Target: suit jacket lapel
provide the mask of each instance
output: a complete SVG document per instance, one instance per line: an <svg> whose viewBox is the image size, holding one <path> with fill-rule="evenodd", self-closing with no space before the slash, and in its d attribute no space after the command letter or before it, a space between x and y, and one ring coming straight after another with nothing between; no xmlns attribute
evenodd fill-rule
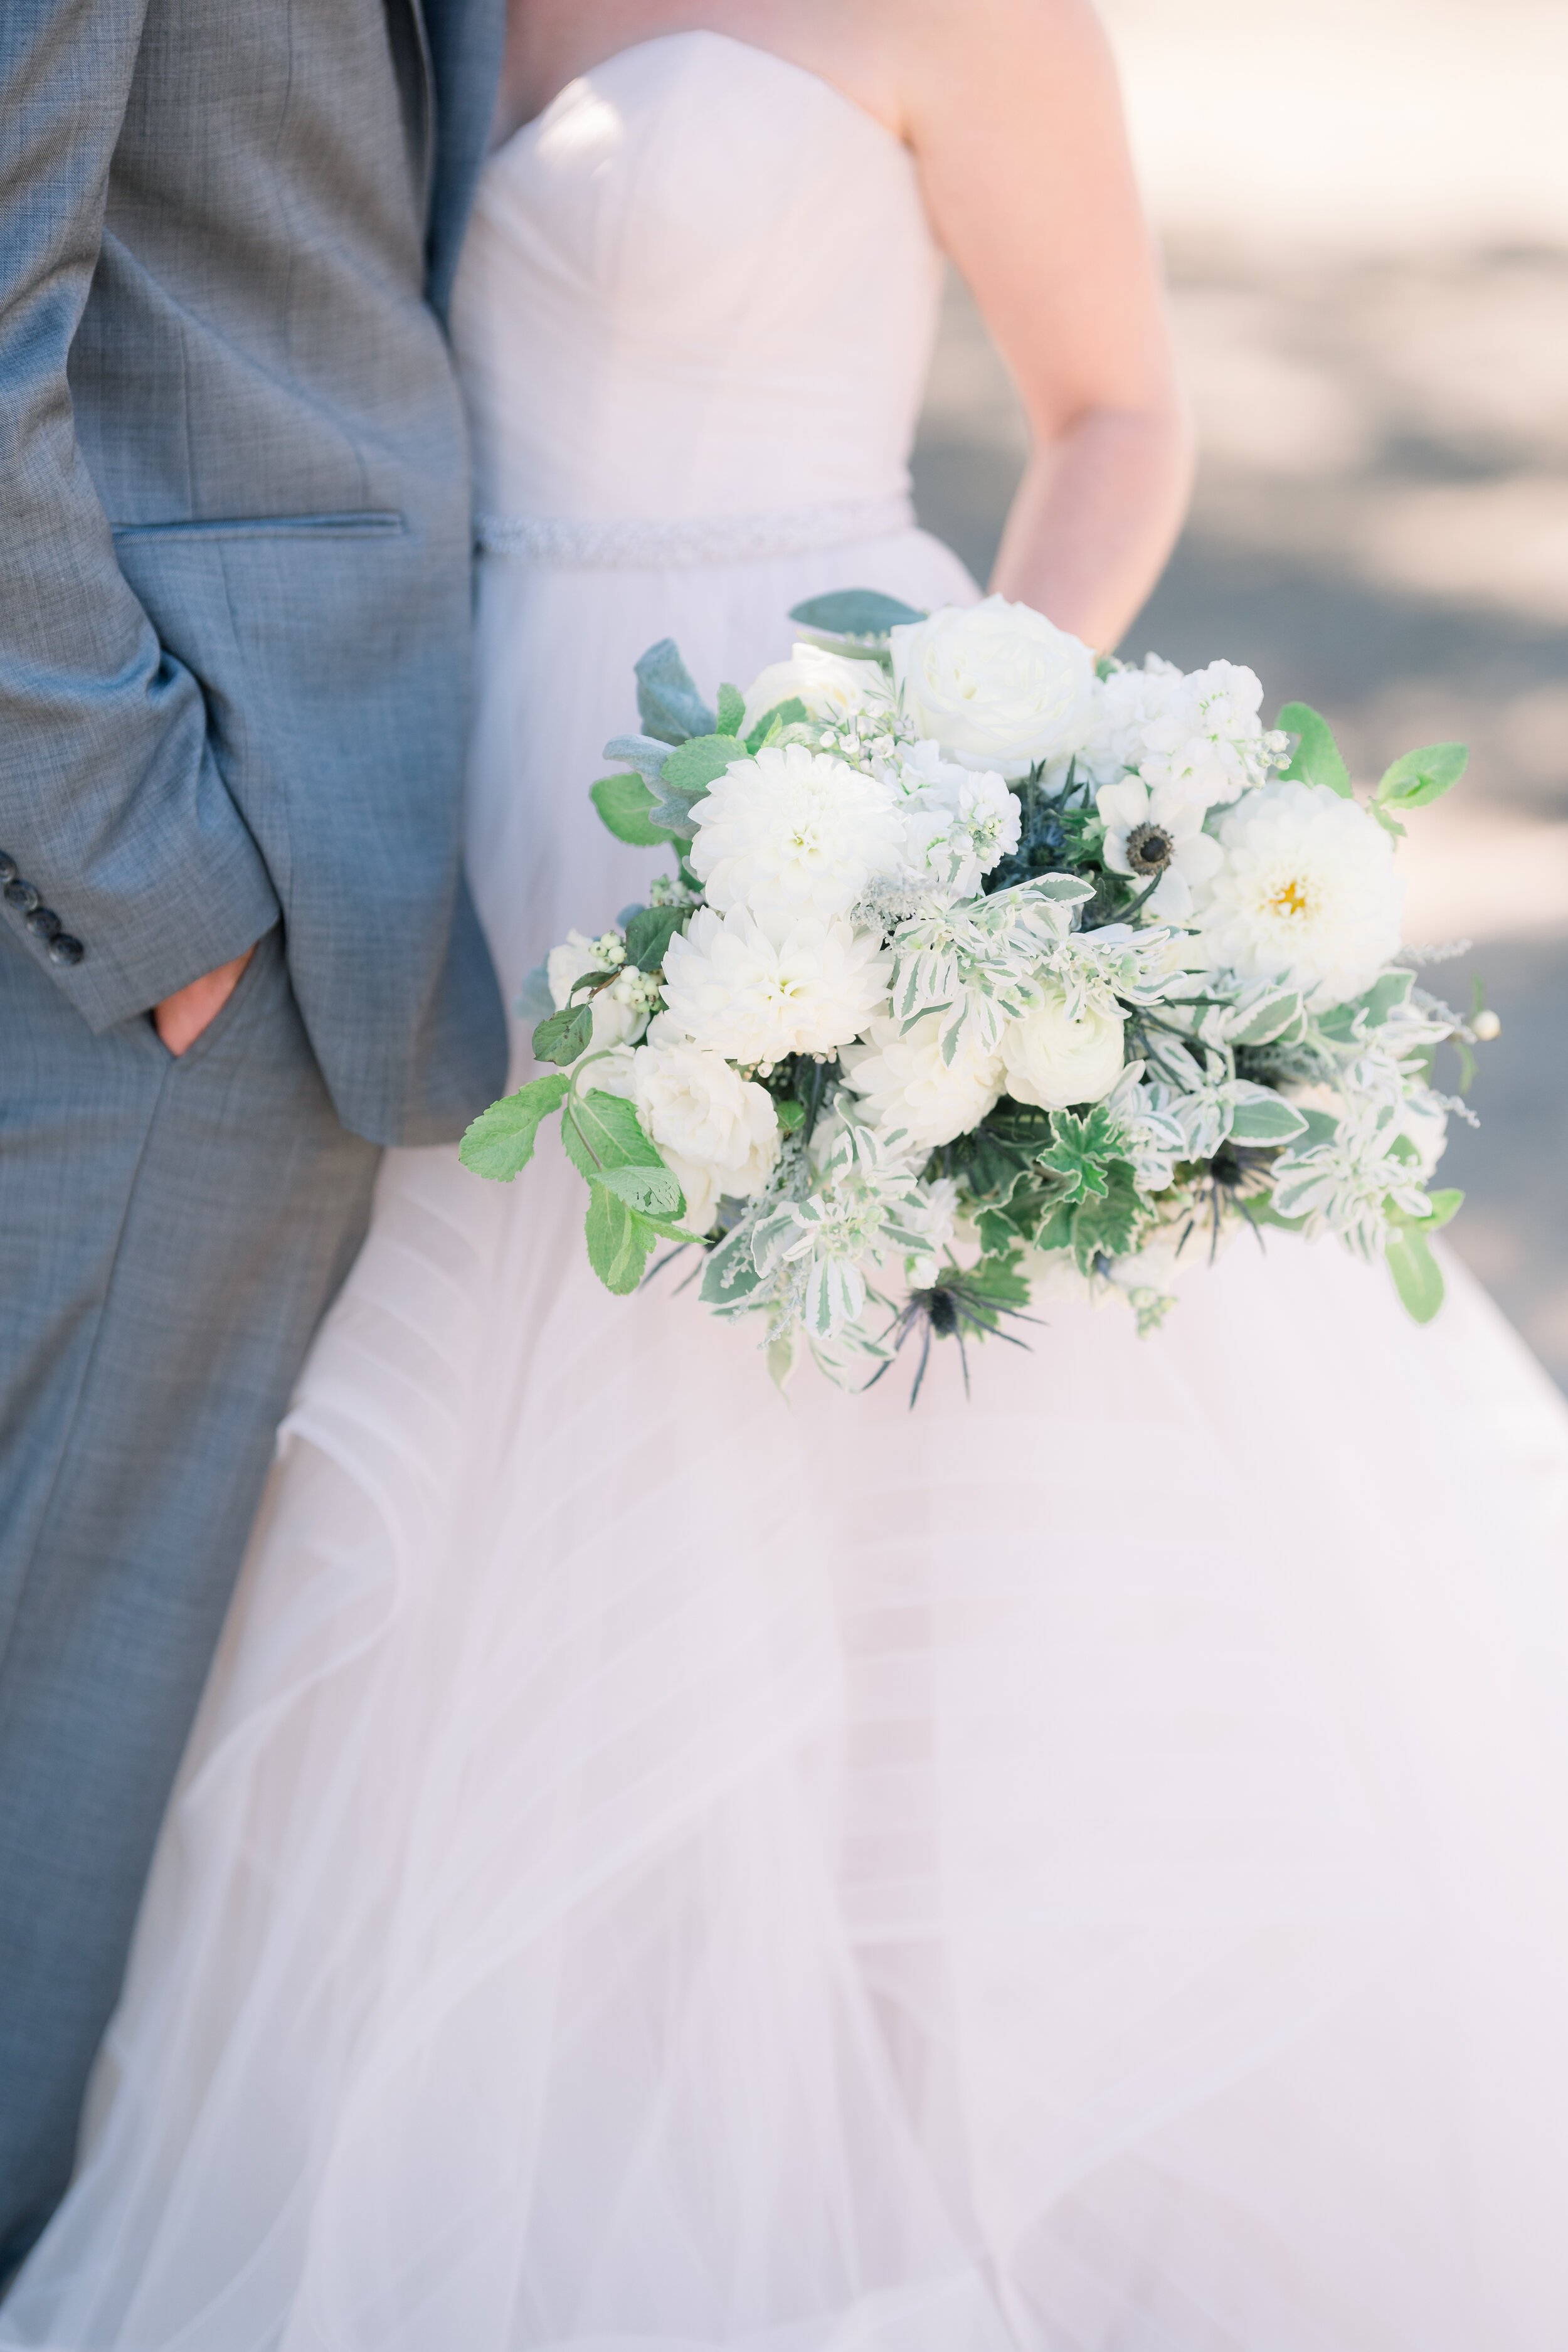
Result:
<svg viewBox="0 0 1568 2352"><path fill-rule="evenodd" d="M420 20L435 94L435 154L427 218L426 292L432 306L444 317L474 190L487 152L499 85L505 26L505 0L408 0Z"/></svg>

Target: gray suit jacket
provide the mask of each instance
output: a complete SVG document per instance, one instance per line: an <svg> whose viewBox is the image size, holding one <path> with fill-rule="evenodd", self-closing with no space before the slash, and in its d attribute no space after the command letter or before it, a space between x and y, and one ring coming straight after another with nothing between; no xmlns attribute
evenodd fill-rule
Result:
<svg viewBox="0 0 1568 2352"><path fill-rule="evenodd" d="M470 617L470 496L463 418L440 318L490 118L502 33L503 0L3 0L0 23L0 922L99 1031L138 1014L282 922L295 994L342 1118L374 1141L450 1136L502 1082L504 1030L493 977L460 873L459 835Z"/></svg>

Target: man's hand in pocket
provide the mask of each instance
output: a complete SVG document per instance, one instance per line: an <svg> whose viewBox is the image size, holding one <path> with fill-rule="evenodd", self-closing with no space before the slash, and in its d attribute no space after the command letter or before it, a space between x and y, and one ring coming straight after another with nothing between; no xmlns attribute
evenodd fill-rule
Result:
<svg viewBox="0 0 1568 2352"><path fill-rule="evenodd" d="M255 951L254 948L193 982L156 1005L153 1016L159 1038L173 1055L181 1055L199 1038L229 998Z"/></svg>

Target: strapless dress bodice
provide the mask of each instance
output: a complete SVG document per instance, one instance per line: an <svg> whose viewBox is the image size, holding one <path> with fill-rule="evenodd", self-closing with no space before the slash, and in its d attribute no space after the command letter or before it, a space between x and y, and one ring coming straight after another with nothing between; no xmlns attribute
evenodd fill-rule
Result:
<svg viewBox="0 0 1568 2352"><path fill-rule="evenodd" d="M596 520L747 516L899 498L908 492L908 459L934 330L941 269L908 149L832 85L772 54L717 34L692 31L640 43L579 79L492 156L481 183L454 301L453 331L473 426L478 507L489 514Z"/></svg>

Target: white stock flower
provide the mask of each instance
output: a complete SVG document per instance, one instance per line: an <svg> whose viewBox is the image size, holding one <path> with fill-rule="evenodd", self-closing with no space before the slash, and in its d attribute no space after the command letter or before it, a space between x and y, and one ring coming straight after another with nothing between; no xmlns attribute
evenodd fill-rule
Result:
<svg viewBox="0 0 1568 2352"><path fill-rule="evenodd" d="M1089 648L1029 607L994 594L973 607L942 607L921 622L895 626L889 635L894 673L902 717L918 735L933 738L962 765L1014 778L1077 747L1091 722L1094 667Z"/></svg>
<svg viewBox="0 0 1568 2352"><path fill-rule="evenodd" d="M1075 1017L1060 982L1049 978L1040 983L1041 1003L1005 1030L1001 1045L1005 1089L1014 1099L1053 1111L1098 1101L1112 1092L1121 1075L1124 1061L1122 1013L1113 1006L1089 997Z"/></svg>
<svg viewBox="0 0 1568 2352"><path fill-rule="evenodd" d="M1094 783L1112 782L1138 767L1145 750L1145 730L1153 720L1167 716L1184 689L1185 678L1175 665L1151 654L1142 666L1113 668L1103 680L1097 677L1091 692L1091 722L1085 740L1075 751L1079 771L1088 772Z"/></svg>
<svg viewBox="0 0 1568 2352"><path fill-rule="evenodd" d="M691 811L698 831L688 857L704 884L707 901L722 913L743 906L760 917L843 914L860 898L869 878L897 862L900 830L890 785L841 761L797 744L773 746L731 765Z"/></svg>
<svg viewBox="0 0 1568 2352"><path fill-rule="evenodd" d="M721 1055L689 1043L666 1013L652 1024L647 1043L634 1055L630 1085L645 1129L680 1182L687 1204L684 1223L690 1232L703 1234L711 1228L720 1198L749 1198L763 1189L778 1157L779 1137L774 1102L763 1087L742 1078Z"/></svg>
<svg viewBox="0 0 1568 2352"><path fill-rule="evenodd" d="M847 919L809 918L765 924L745 908L726 914L703 907L684 933L672 940L665 958L665 1000L671 1019L694 1043L739 1064L773 1064L794 1052L827 1052L857 1036L886 999L887 968L876 933L858 930Z"/></svg>
<svg viewBox="0 0 1568 2352"><path fill-rule="evenodd" d="M788 660L768 665L753 681L746 695L741 731L745 736L773 709L796 698L803 703L810 719L837 725L860 714L892 717L893 691L880 662L847 657L806 642L796 642Z"/></svg>
<svg viewBox="0 0 1568 2352"><path fill-rule="evenodd" d="M1194 888L1210 879L1223 860L1218 844L1203 831L1203 811L1177 798L1173 803L1162 787L1153 791L1138 776L1129 776L1100 787L1096 796L1098 811L1106 829L1103 857L1109 870L1131 877L1140 891L1158 874L1161 877L1146 903L1151 916L1170 922L1184 922L1192 913Z"/></svg>
<svg viewBox="0 0 1568 2352"><path fill-rule="evenodd" d="M1021 804L1002 776L994 771L974 771L942 759L939 744L924 740L905 751L899 763L905 869L908 879L918 886L935 885L965 898L978 894L984 876L1017 845L1021 828Z"/></svg>
<svg viewBox="0 0 1568 2352"><path fill-rule="evenodd" d="M1319 1009L1353 998L1364 991L1399 949L1404 884L1394 870L1393 841L1356 803L1323 786L1278 781L1245 796L1218 829L1223 863L1200 896L1199 916L1211 964L1252 979L1286 975Z"/></svg>
<svg viewBox="0 0 1568 2352"><path fill-rule="evenodd" d="M1167 708L1145 725L1139 772L1146 782L1161 792L1168 808L1181 802L1199 811L1236 800L1247 787L1263 784L1271 771L1274 751L1283 750L1283 737L1264 732L1260 720L1261 682L1251 669L1222 660L1183 677L1181 693L1173 696Z"/></svg>
<svg viewBox="0 0 1568 2352"><path fill-rule="evenodd" d="M867 1114L890 1139L901 1136L911 1149L926 1151L973 1129L1001 1097L1002 1086L1001 1057L965 1034L950 1063L943 1058L942 1039L947 1024L941 1013L919 1018L906 1032L892 1015L879 1017L868 1026L864 1043L849 1047L841 1057L847 1085L864 1098Z"/></svg>

